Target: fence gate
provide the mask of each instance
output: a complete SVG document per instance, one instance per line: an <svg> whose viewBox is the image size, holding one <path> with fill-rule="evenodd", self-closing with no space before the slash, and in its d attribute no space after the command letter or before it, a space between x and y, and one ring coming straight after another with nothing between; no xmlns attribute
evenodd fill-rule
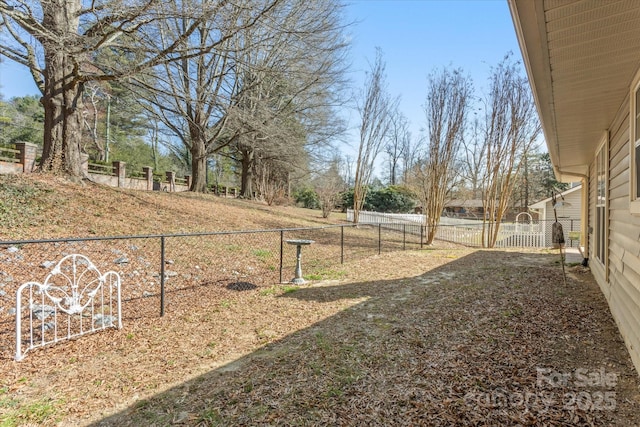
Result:
<svg viewBox="0 0 640 427"><path fill-rule="evenodd" d="M111 271L101 274L89 259L83 255L73 254L63 257L45 278L44 283L28 282L19 287L16 297L16 351L15 360L20 361L29 350L77 337L111 327L121 328L121 281L118 273Z"/></svg>

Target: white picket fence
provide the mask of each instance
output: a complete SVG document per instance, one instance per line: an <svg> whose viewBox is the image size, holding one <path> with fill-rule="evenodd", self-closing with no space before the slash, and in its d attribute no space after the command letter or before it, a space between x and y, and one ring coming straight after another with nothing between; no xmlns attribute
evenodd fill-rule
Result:
<svg viewBox="0 0 640 427"><path fill-rule="evenodd" d="M526 222L500 223L498 238L495 247L501 248L514 247L548 247L552 246L550 231L551 223L540 221L528 221ZM440 224L436 233L436 238L440 240L458 243L470 246L482 246L482 232L483 226L482 221L478 220L441 217ZM387 228L393 224L425 224L425 215L413 214L395 214L361 211L359 215L359 224L388 224ZM578 240L570 240L570 231L579 230L580 226L579 220L559 220L563 225L567 246L574 246L579 244ZM347 209L347 220L353 223L353 211Z"/></svg>
<svg viewBox="0 0 640 427"><path fill-rule="evenodd" d="M425 216L420 214L397 214L363 211L359 211L359 223L364 224L424 224ZM353 222L353 215L354 211L350 209L347 209L347 221Z"/></svg>

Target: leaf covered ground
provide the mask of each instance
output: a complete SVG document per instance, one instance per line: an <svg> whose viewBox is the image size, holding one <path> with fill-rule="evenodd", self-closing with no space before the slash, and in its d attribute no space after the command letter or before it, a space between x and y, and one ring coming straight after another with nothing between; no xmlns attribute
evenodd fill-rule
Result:
<svg viewBox="0 0 640 427"><path fill-rule="evenodd" d="M640 425L640 382L600 291L586 268L571 267L566 285L555 252L478 250L438 242L426 250L387 253L344 264L340 279L313 282L299 287L277 284L242 291L212 286L182 290L171 297L175 308L161 318L153 315L126 318L123 330L112 330L30 353L21 363L4 356L0 361L0 426L24 425L97 426L337 425L360 426L381 425ZM226 229L259 228L323 223L317 212L291 208L269 208L249 202L228 201L209 196L129 192L48 180L5 180L0 192L22 186L33 193L20 204L3 203L0 213L13 224L2 230L2 238L84 235L91 228L98 235Z"/></svg>

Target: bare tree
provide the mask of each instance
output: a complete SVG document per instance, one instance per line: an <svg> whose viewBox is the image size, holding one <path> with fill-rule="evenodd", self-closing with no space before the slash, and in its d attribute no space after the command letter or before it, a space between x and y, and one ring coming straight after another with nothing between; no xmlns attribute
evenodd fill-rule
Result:
<svg viewBox="0 0 640 427"><path fill-rule="evenodd" d="M206 159L228 146L232 147L233 157L241 166L241 192L244 197L253 197L255 184L266 190L264 176L270 176L268 188L272 188L273 180L289 175L281 172L283 164L291 164L302 158L292 145L309 145L324 119L320 111L335 104L337 89L340 83L345 44L342 35L343 25L341 21L342 6L334 0L319 0L309 4L291 0L279 0L253 25L242 24L253 20L252 0L240 0L244 7L232 21L241 23L242 30L238 31L224 22L210 21L200 22L194 36L187 41L194 49L203 50L215 39L225 39L205 54L156 67L154 74L136 81L137 86L147 88L143 93L153 112L160 117L165 125L191 153L192 191L204 191L206 186ZM191 25L191 20L178 16L166 31L178 32ZM282 158L280 163L272 161L279 154ZM234 32L227 36L227 28ZM337 129L336 125L325 128Z"/></svg>
<svg viewBox="0 0 640 427"><path fill-rule="evenodd" d="M490 90L485 102L484 147L486 153L482 189L485 215L483 221L483 246L494 247L498 239L500 223L506 213L517 176L522 166L521 159L525 158L542 131L528 81L521 73L517 63L513 63L509 55L492 71Z"/></svg>
<svg viewBox="0 0 640 427"><path fill-rule="evenodd" d="M397 104L397 100L393 100L388 93L386 81L385 66L381 50L377 47L375 60L368 75L362 92L358 98L357 110L360 116L360 139L354 179L354 193L353 197L354 223L358 223L360 211L366 198L367 186L370 182L375 160L381 149L390 129L392 112Z"/></svg>
<svg viewBox="0 0 640 427"><path fill-rule="evenodd" d="M204 192L206 185L206 163L208 155L227 144L230 138L224 138L227 127L227 111L233 104L233 97L238 83L233 79L233 67L229 52L233 37L223 36L224 40L213 49L201 55L183 58L179 61L164 63L132 78L130 86L144 102L149 114L162 124L164 133L172 134L180 145L179 150L187 149L190 154L192 182L191 190ZM216 43L224 29L224 24L213 19L205 22L199 22L194 32L197 37L192 37L183 43L191 43L191 49L206 51L208 46ZM170 28L159 32L180 31L191 24L191 20L187 17L178 16L158 23L162 27L168 26Z"/></svg>
<svg viewBox="0 0 640 427"><path fill-rule="evenodd" d="M227 39L219 37L206 46L194 46L186 41L198 36L196 31L203 22L222 19L228 24L226 36L254 24L280 0L260 0L240 2L230 2L187 0L180 2L166 2L158 0L92 0L7 0L0 2L0 32L7 43L0 44L0 55L28 67L41 93L45 113L43 154L40 166L44 171L63 172L79 178L82 174L80 157L82 121L80 103L86 83L92 81L111 81L134 75L163 64L178 62L185 58L191 58L211 50ZM189 17L188 25L168 31L157 24L175 16ZM99 63L97 59L103 51L116 52L124 60ZM234 20L239 10L251 12L251 19L242 21Z"/></svg>
<svg viewBox="0 0 640 427"><path fill-rule="evenodd" d="M410 175L411 171L419 157L419 148L421 144L421 140L419 139L415 140L409 131L402 140L401 159L402 164L401 179L403 184L407 185L410 180Z"/></svg>
<svg viewBox="0 0 640 427"><path fill-rule="evenodd" d="M307 156L298 155L301 146L310 154L316 147L324 147L344 129L333 109L342 103L340 90L344 83L343 76L345 69L344 55L346 46L343 35L344 25L341 20L342 6L333 0L320 0L309 3L286 1L286 7L276 8L268 44L261 45L253 41L249 49L244 49L241 57L242 71L241 94L234 112L234 127L243 137L237 140L239 159L242 165L241 191L248 198L251 193L253 164L260 158L280 157L283 164L288 164L292 169L304 169ZM250 41L256 37L246 37Z"/></svg>
<svg viewBox="0 0 640 427"><path fill-rule="evenodd" d="M403 165L401 160L404 158L405 150L409 150L411 144L410 140L411 136L409 129L409 123L406 117L396 108L391 115L391 125L387 144L385 146L385 151L388 157L389 179L389 185L396 185L398 182L398 176Z"/></svg>
<svg viewBox="0 0 640 427"><path fill-rule="evenodd" d="M346 184L340 173L342 161L337 155L330 162L328 168L320 172L314 181L314 188L318 197L322 211L323 218L328 218L333 210L339 202L342 192L346 190Z"/></svg>
<svg viewBox="0 0 640 427"><path fill-rule="evenodd" d="M484 168L486 161L485 157L486 153L486 146L483 140L482 126L480 120L475 116L469 129L465 132L462 141L462 148L459 163L461 167L459 168L461 177L466 189L465 194L469 199L481 199L481 194L482 181L485 174Z"/></svg>
<svg viewBox="0 0 640 427"><path fill-rule="evenodd" d="M189 15L178 15L156 22L155 32L161 36L159 43L172 40L175 36L166 38L165 34L179 34L194 26L193 36L183 41L184 49L197 51L202 54L182 58L178 61L166 62L133 77L130 85L144 101L147 110L162 123L165 132L173 134L180 147L173 147L173 151L188 151L188 166L191 170L192 181L191 190L201 192L206 190L207 161L210 156L233 142L239 136L229 125L230 111L237 106L241 85L241 67L239 60L242 40L246 40L248 35L265 33L264 28L270 27L271 15L284 0L270 0L268 7L257 20L253 9L255 0L238 0L236 8L225 14L219 14L203 21ZM256 36L251 42L260 43Z"/></svg>
<svg viewBox="0 0 640 427"><path fill-rule="evenodd" d="M348 187L353 186L353 176L352 178L354 160L352 156L348 155L344 155L344 161L342 164L340 173L342 178Z"/></svg>
<svg viewBox="0 0 640 427"><path fill-rule="evenodd" d="M289 172L287 168L282 166L287 165L283 162L276 159L272 161L260 161L256 164L257 188L261 198L270 206L276 203L280 204L286 199L287 187L287 179Z"/></svg>
<svg viewBox="0 0 640 427"><path fill-rule="evenodd" d="M415 175L413 188L421 200L427 228L426 243L431 244L434 240L442 212L444 208L446 195L453 185L453 164L456 159L461 141L467 113L472 94L472 86L470 78L463 75L462 70L458 69L450 70L445 68L440 71L431 73L429 77L426 102L424 108L428 130L424 155L413 169Z"/></svg>

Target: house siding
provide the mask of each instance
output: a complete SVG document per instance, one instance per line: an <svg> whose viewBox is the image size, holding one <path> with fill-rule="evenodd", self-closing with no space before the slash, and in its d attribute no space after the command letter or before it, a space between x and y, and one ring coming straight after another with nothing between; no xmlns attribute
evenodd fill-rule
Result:
<svg viewBox="0 0 640 427"><path fill-rule="evenodd" d="M557 214L559 222L563 225L563 229L566 243L574 247L580 245L580 240L571 240L568 233L572 231L582 232L581 222L582 198L582 187L567 190L563 193L564 201L570 205L561 207L557 209ZM545 239L543 245L551 247L553 244L551 240L553 225L555 218L552 199L545 200L532 204L532 212L537 212L539 220L544 221ZM556 200L562 200L559 196Z"/></svg>
<svg viewBox="0 0 640 427"><path fill-rule="evenodd" d="M638 3L632 0L615 2L542 0L508 0L510 9L543 126L552 161L559 177L564 180L576 175L583 178L585 197L583 208L584 243L588 253L592 272L606 298L636 368L640 373L640 214L632 214L631 209L640 213L640 201L630 202L630 192L635 176L629 165L634 162L629 152L635 144L635 138L630 138L630 128L636 125L636 116L630 118L630 92L635 100L640 78L638 63L640 47L640 28L637 24ZM604 131L608 132L606 158L606 215L596 219L597 193L596 158ZM606 246L594 241L595 236L605 234L596 229L597 220L606 231ZM621 24L634 32L621 36ZM577 36L585 43L576 49ZM603 67L588 66L595 63L612 65ZM602 262L594 257L597 252L603 258ZM613 49L610 41L616 39Z"/></svg>
<svg viewBox="0 0 640 427"><path fill-rule="evenodd" d="M581 220L581 190L577 190L565 196L564 197L564 201L570 204L568 207L561 207L556 210L557 211L558 219L566 219ZM547 217L545 219L548 221L554 221L555 219L552 202L548 202L546 212Z"/></svg>
<svg viewBox="0 0 640 427"><path fill-rule="evenodd" d="M591 270L609 304L611 312L618 326L636 368L640 370L640 216L633 216L629 210L629 100L627 96L610 127L608 157L608 247L607 251L608 263L607 267L595 259L595 247L591 243L590 248ZM595 163L590 165L589 182L589 223L591 240L595 229L594 214L596 195L596 178Z"/></svg>
<svg viewBox="0 0 640 427"><path fill-rule="evenodd" d="M564 201L570 205L556 209L557 216L560 223L563 224L563 230L567 246L578 246L580 241L570 241L569 236L569 231L580 231L581 211L581 200L582 190L578 189L564 196ZM553 206L553 202L547 202L545 210L546 215L545 230L545 235L546 239L545 244L548 246L553 246L551 240L553 225L555 218Z"/></svg>

